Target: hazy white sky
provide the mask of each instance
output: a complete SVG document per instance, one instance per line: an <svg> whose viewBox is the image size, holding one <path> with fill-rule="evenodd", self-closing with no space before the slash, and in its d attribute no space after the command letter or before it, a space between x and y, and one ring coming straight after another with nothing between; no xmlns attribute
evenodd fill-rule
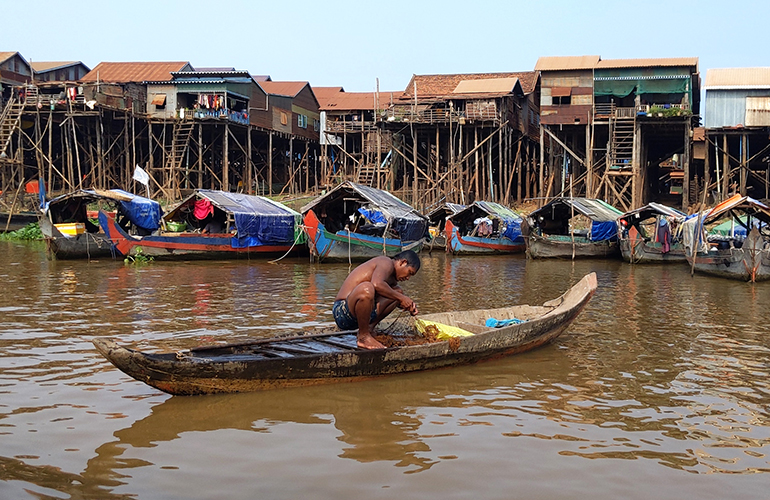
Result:
<svg viewBox="0 0 770 500"><path fill-rule="evenodd" d="M588 0L508 1L471 0L313 1L309 0L235 1L89 1L69 2L42 0L31 2L4 2L0 12L0 51L18 51L30 61L81 60L91 68L102 61L189 61L194 66L229 66L259 74L270 74L274 80L303 80L317 86L342 86L348 91L373 91L379 78L381 91L403 90L413 74L465 73L532 70L539 56L596 54L606 58L673 57L698 56L703 79L708 68L770 66L769 33L770 1L698 1L692 0L598 1Z"/></svg>

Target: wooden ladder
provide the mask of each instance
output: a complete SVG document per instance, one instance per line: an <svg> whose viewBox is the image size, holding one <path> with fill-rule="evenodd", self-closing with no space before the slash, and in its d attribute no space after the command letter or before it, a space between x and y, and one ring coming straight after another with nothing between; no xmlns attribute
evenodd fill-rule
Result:
<svg viewBox="0 0 770 500"><path fill-rule="evenodd" d="M614 169L632 168L633 164L633 150L635 123L635 119L619 119L615 118L612 124L612 136L610 161L609 168Z"/></svg>
<svg viewBox="0 0 770 500"><path fill-rule="evenodd" d="M5 156L13 134L18 128L25 104L12 97L10 98L0 118L0 156Z"/></svg>
<svg viewBox="0 0 770 500"><path fill-rule="evenodd" d="M178 122L174 124L173 131L173 138L169 155L171 161L170 166L172 171L180 169L182 165L184 158L194 127L194 122Z"/></svg>

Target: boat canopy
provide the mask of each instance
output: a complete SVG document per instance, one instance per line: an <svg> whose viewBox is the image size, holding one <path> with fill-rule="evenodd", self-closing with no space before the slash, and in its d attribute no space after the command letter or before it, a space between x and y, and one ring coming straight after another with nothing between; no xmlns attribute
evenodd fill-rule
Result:
<svg viewBox="0 0 770 500"><path fill-rule="evenodd" d="M443 224L447 218L466 208L466 205L464 205L446 202L440 205L429 212L427 216L431 224L436 225Z"/></svg>
<svg viewBox="0 0 770 500"><path fill-rule="evenodd" d="M460 227L481 217L487 217L493 220L497 218L500 222L500 236L508 238L512 241L516 241L517 238L521 237L521 227L522 217L511 209L493 202L481 201L476 201L448 218L458 227Z"/></svg>
<svg viewBox="0 0 770 500"><path fill-rule="evenodd" d="M627 221L636 220L640 221L661 215L682 220L688 215L672 207L652 202L644 206L624 213L620 218Z"/></svg>
<svg viewBox="0 0 770 500"><path fill-rule="evenodd" d="M707 244L709 236L706 232L706 225L717 222L724 219L724 222L711 228L710 234L717 237L743 239L747 236L750 227L760 229L770 227L770 207L750 197L737 194L712 208L691 216L683 223L683 237L687 248L696 248L698 252L707 252L709 248Z"/></svg>
<svg viewBox="0 0 770 500"><path fill-rule="evenodd" d="M297 240L297 232L300 227L300 214L293 210L277 202L264 197L216 190L197 189L163 218L168 221L178 218L182 209L200 200L206 200L213 206L232 217L235 223L236 235L231 243L234 248L243 248L264 245L271 245L291 243Z"/></svg>
<svg viewBox="0 0 770 500"><path fill-rule="evenodd" d="M616 220L624 214L619 210L603 201L598 199L562 197L554 199L539 209L532 212L529 217L534 226L549 229L561 226L564 232L555 234L566 234L568 222L573 216L579 214L589 218L592 222L590 237L591 241L613 240L617 238L617 231Z"/></svg>
<svg viewBox="0 0 770 500"><path fill-rule="evenodd" d="M312 210L322 219L326 212L338 212L346 217L357 211L372 223L387 226L398 235L402 242L415 241L419 240L426 234L428 226L428 219L413 208L389 192L349 181L346 181L322 196L310 202L301 209L303 215Z"/></svg>
<svg viewBox="0 0 770 500"><path fill-rule="evenodd" d="M118 189L104 190L93 189L89 190L78 190L52 199L46 205L45 212L59 217L65 211L81 210L85 212L87 204L104 200L115 202L119 206L119 211L129 219L132 224L148 231L154 231L159 228L162 215L162 210L159 203L147 198L143 197ZM73 202L79 204L79 208L73 208Z"/></svg>

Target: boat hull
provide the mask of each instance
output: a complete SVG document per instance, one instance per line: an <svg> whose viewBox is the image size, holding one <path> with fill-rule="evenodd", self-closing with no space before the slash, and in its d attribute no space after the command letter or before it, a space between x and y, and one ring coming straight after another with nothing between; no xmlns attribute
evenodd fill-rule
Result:
<svg viewBox="0 0 770 500"><path fill-rule="evenodd" d="M619 249L617 241L609 241L607 240L587 243L577 242L573 244L571 241L556 241L534 234L530 234L526 240L526 252L528 257L533 259L552 258L570 259L575 258L613 258L620 255Z"/></svg>
<svg viewBox="0 0 770 500"><path fill-rule="evenodd" d="M741 248L732 248L696 254L694 258L688 255L687 260L694 270L702 273L725 278L751 282L764 281L770 280L770 248L766 247L758 232L755 228L748 235Z"/></svg>
<svg viewBox="0 0 770 500"><path fill-rule="evenodd" d="M283 254L296 248L292 244L276 245L264 245L236 248L232 247L232 235L208 235L193 233L175 233L171 235L153 235L141 237L136 237L128 234L104 213L100 212L99 221L107 236L113 243L118 254L124 256L141 254L160 259L172 259L176 258L191 259L227 259L240 258L258 255L270 256Z"/></svg>
<svg viewBox="0 0 770 500"><path fill-rule="evenodd" d="M185 395L249 391L340 382L349 382L376 377L467 364L531 350L555 339L572 323L589 301L597 286L595 273L590 273L561 297L540 306L516 306L509 308L443 313L423 316L424 319L451 324L475 331L475 335L446 341L373 350L361 349L356 346L356 331L337 332L306 336L283 337L210 348L200 348L181 353L149 354L122 347L107 339L97 339L92 342L100 352L117 367L132 377L170 394ZM509 318L515 315L527 320L522 323L491 330L483 325L484 317ZM255 358L258 351L263 356L265 347L273 350L270 357Z"/></svg>
<svg viewBox="0 0 770 500"><path fill-rule="evenodd" d="M318 256L320 262L329 262L354 260L358 261L365 260L382 255L393 256L404 250L422 251L423 240L412 242L403 242L399 239L376 237L343 230L336 233L329 232L317 217L313 210L309 210L304 217L304 223L308 236L308 245L312 254Z"/></svg>
<svg viewBox="0 0 770 500"><path fill-rule="evenodd" d="M108 257L114 258L117 254L115 250L112 242L106 235L99 233L85 233L74 236L66 236L59 231L55 227L45 216L40 219L40 228L45 240L48 253L56 258L61 260L82 259L90 259Z"/></svg>
<svg viewBox="0 0 770 500"><path fill-rule="evenodd" d="M651 245L648 241L639 240L635 242L627 239L622 239L618 242L622 258L627 262L636 263L686 262L686 259L683 247L679 243L671 244L669 252L663 253L659 245Z"/></svg>
<svg viewBox="0 0 770 500"><path fill-rule="evenodd" d="M446 252L459 255L497 254L520 253L525 251L525 243L523 238L519 241L513 241L507 238L476 237L472 236L461 236L458 229L449 219L446 224Z"/></svg>

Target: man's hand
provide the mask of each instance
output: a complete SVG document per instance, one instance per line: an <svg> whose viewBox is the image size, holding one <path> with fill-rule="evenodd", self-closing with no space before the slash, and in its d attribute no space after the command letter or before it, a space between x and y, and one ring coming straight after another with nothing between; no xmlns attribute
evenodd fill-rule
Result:
<svg viewBox="0 0 770 500"><path fill-rule="evenodd" d="M409 312L413 316L418 314L418 310L416 305L413 300L408 297L404 296L404 298L400 300L400 307Z"/></svg>

